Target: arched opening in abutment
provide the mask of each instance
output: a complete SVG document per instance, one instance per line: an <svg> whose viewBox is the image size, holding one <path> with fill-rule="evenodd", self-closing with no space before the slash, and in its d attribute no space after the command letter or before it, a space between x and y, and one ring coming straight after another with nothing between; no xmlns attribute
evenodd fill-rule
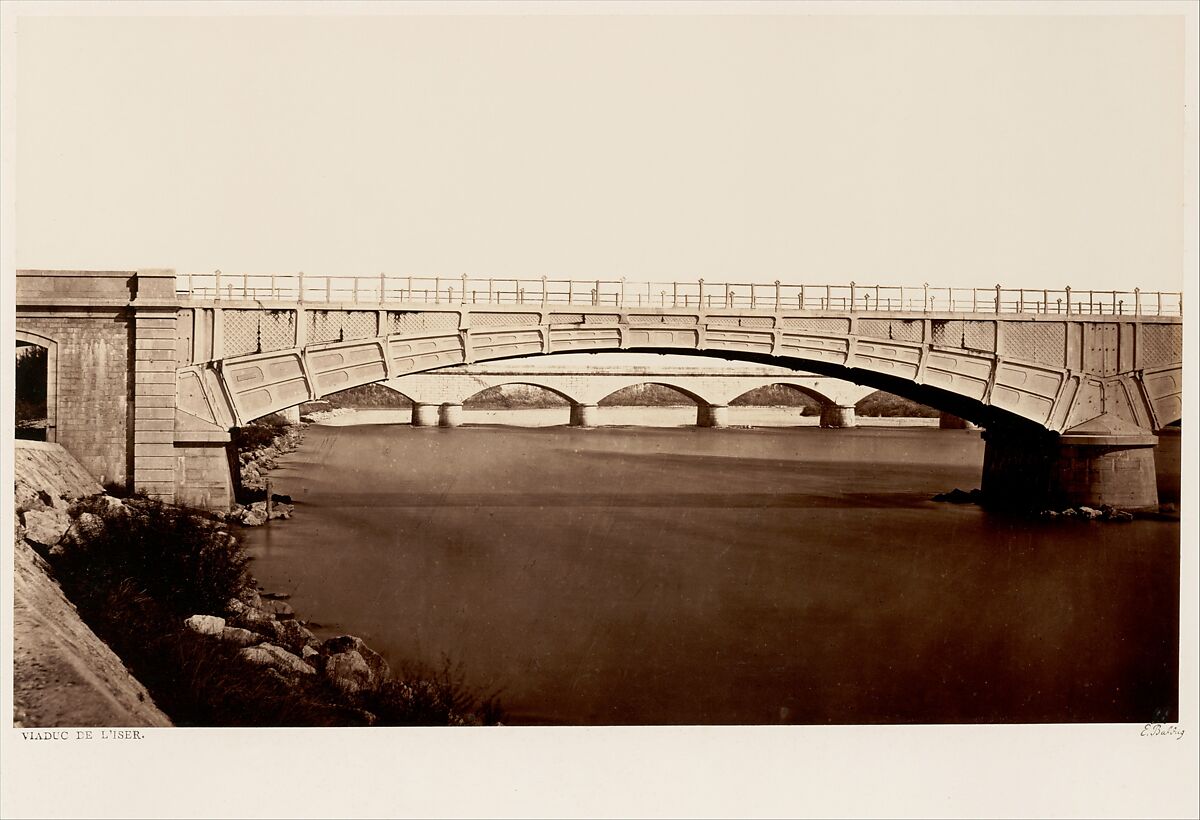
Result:
<svg viewBox="0 0 1200 820"><path fill-rule="evenodd" d="M14 437L18 439L40 441L55 441L57 426L56 412L57 406L56 361L57 345L51 340L33 334L17 331L14 368Z"/></svg>

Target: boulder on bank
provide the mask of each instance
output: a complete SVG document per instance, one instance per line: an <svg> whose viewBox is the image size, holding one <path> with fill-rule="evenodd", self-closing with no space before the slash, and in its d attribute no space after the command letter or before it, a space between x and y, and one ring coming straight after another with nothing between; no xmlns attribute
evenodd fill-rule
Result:
<svg viewBox="0 0 1200 820"><path fill-rule="evenodd" d="M313 633L296 620L290 619L283 621L277 622L275 632L275 640L291 651L302 654L304 649L319 647L320 642Z"/></svg>
<svg viewBox="0 0 1200 820"><path fill-rule="evenodd" d="M250 647L265 641L265 636L242 628L225 626L216 636L221 640L242 647Z"/></svg>
<svg viewBox="0 0 1200 820"><path fill-rule="evenodd" d="M24 536L26 540L46 548L51 548L59 543L70 527L71 522L65 510L54 508L49 508L44 510L28 510L23 515L25 532Z"/></svg>
<svg viewBox="0 0 1200 820"><path fill-rule="evenodd" d="M390 677L390 669L386 661L377 653L368 647L359 637L343 635L325 641L322 645L322 651L326 656L327 669L330 662L339 655L353 652L357 654L366 664L370 672L370 676L367 688L375 689ZM353 665L353 660L344 662Z"/></svg>
<svg viewBox="0 0 1200 820"><path fill-rule="evenodd" d="M353 650L329 655L324 665L324 673L327 679L336 687L347 694L352 694L365 690L372 689L373 678L371 669L361 654Z"/></svg>
<svg viewBox="0 0 1200 820"><path fill-rule="evenodd" d="M312 666L281 647L270 643L265 643L242 649L238 654L251 662L289 673L306 675L315 674L316 670Z"/></svg>
<svg viewBox="0 0 1200 820"><path fill-rule="evenodd" d="M225 627L225 619L218 616L206 615L198 615L191 616L185 620L185 626L195 632L205 635L220 635Z"/></svg>

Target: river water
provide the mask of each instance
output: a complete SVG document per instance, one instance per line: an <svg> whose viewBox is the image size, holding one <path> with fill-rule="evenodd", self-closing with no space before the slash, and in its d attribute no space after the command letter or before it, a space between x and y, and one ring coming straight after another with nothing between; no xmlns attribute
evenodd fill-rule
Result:
<svg viewBox="0 0 1200 820"><path fill-rule="evenodd" d="M259 581L272 590L291 593L293 606L323 634L357 633L396 667L413 660L436 668L448 656L479 691L498 691L510 724L692 724L1139 721L1172 719L1176 709L1179 525L1162 519L1113 524L1017 520L928 499L942 490L978 487L983 448L979 432L912 427L702 429L683 427L489 427L500 420L535 425L557 411L466 412L467 426L449 431L386 423L311 425L302 446L271 473L275 491L294 496L296 517L244 533ZM663 425L695 423L694 409L656 410L638 418ZM771 423L763 410L748 408L732 423ZM636 408L602 408L602 421L629 420Z"/></svg>

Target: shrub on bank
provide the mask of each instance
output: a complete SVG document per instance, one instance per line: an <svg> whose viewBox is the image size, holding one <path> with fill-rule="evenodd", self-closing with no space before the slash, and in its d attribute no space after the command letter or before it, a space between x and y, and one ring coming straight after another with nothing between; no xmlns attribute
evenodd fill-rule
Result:
<svg viewBox="0 0 1200 820"><path fill-rule="evenodd" d="M273 608L261 599L247 570L249 559L237 539L220 522L202 512L136 496L122 502L99 496L79 501L71 508L72 530L47 556L64 591L93 631L113 649L177 726L290 726L457 725L499 722L499 712L493 698L481 703L448 668L441 674L402 680L378 680L370 687L350 689L323 673L332 651L357 647L361 653L374 654L353 637L321 642L291 616L290 607ZM290 648L315 665L304 674L290 674L247 655L247 645L271 647L286 658L289 653L275 644L285 644L296 641ZM205 634L184 623L193 615L211 613L227 616L239 627ZM249 641L228 640L224 631L247 637ZM223 616L208 619L223 625Z"/></svg>

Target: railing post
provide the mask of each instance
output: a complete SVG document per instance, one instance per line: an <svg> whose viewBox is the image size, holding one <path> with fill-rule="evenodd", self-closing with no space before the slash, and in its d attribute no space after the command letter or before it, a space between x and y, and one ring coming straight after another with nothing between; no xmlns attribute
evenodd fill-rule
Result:
<svg viewBox="0 0 1200 820"><path fill-rule="evenodd" d="M1024 313L1024 290L1022 287L1019 291L1018 308L1018 313Z"/></svg>
<svg viewBox="0 0 1200 820"><path fill-rule="evenodd" d="M855 308L856 294L856 283L852 280L850 283L850 298L849 311L853 313Z"/></svg>
<svg viewBox="0 0 1200 820"><path fill-rule="evenodd" d="M825 299L825 309L830 310L832 309L831 292L831 286L826 284L825 288L826 292Z"/></svg>
<svg viewBox="0 0 1200 820"><path fill-rule="evenodd" d="M491 304L493 297L493 279L489 277L488 282L488 303Z"/></svg>
<svg viewBox="0 0 1200 820"><path fill-rule="evenodd" d="M698 281L699 286L698 291L698 308L702 309L703 307L704 292L703 291L704 279L700 278Z"/></svg>
<svg viewBox="0 0 1200 820"><path fill-rule="evenodd" d="M356 276L353 279L354 284L353 287L353 301L356 305L359 301L359 286L360 278Z"/></svg>
<svg viewBox="0 0 1200 820"><path fill-rule="evenodd" d="M995 313L1001 313L1001 285L997 284L995 287L996 296L995 297Z"/></svg>
<svg viewBox="0 0 1200 820"><path fill-rule="evenodd" d="M1066 313L1068 316L1071 315L1071 288L1069 285L1065 287L1066 300Z"/></svg>
<svg viewBox="0 0 1200 820"><path fill-rule="evenodd" d="M1043 289L1042 312L1044 313L1048 313L1048 289Z"/></svg>
<svg viewBox="0 0 1200 820"><path fill-rule="evenodd" d="M304 279L304 274L302 270L298 274L298 302L302 304L304 301L305 296Z"/></svg>
<svg viewBox="0 0 1200 820"><path fill-rule="evenodd" d="M380 303L384 303L386 292L385 275L382 271L379 275L379 279L380 287L379 292L380 294L379 299Z"/></svg>
<svg viewBox="0 0 1200 820"><path fill-rule="evenodd" d="M407 300L412 301L413 299L412 276L408 274L407 279Z"/></svg>
<svg viewBox="0 0 1200 820"><path fill-rule="evenodd" d="M332 276L326 274L326 303L332 302L331 295L331 290Z"/></svg>
<svg viewBox="0 0 1200 820"><path fill-rule="evenodd" d="M462 302L466 304L467 284L467 276L465 273L460 276L461 282L461 286Z"/></svg>
<svg viewBox="0 0 1200 820"><path fill-rule="evenodd" d="M805 310L805 286L800 284L799 301L799 310Z"/></svg>
<svg viewBox="0 0 1200 820"><path fill-rule="evenodd" d="M1134 315L1139 317L1141 312L1140 295L1140 288L1135 287L1134 292L1135 299L1134 302Z"/></svg>
<svg viewBox="0 0 1200 820"><path fill-rule="evenodd" d="M440 276L435 276L435 286L434 290L435 296L435 304L440 303Z"/></svg>
<svg viewBox="0 0 1200 820"><path fill-rule="evenodd" d="M728 308L732 307L731 298L731 292L730 285L727 281L725 284L725 307Z"/></svg>
<svg viewBox="0 0 1200 820"><path fill-rule="evenodd" d="M270 287L272 298L278 298L277 285L276 278L276 274L273 272L270 276Z"/></svg>
<svg viewBox="0 0 1200 820"><path fill-rule="evenodd" d="M876 311L880 310L879 309L880 299L880 287L877 285L875 288L875 299Z"/></svg>
<svg viewBox="0 0 1200 820"><path fill-rule="evenodd" d="M216 299L220 300L221 288L221 280L222 274L219 269L215 271L215 283Z"/></svg>
<svg viewBox="0 0 1200 820"><path fill-rule="evenodd" d="M625 293L626 277L622 276L620 279L620 292L618 302L618 307L622 308L624 307L626 298Z"/></svg>
<svg viewBox="0 0 1200 820"><path fill-rule="evenodd" d="M672 282L673 296L673 307L678 307L678 283L674 281Z"/></svg>
<svg viewBox="0 0 1200 820"><path fill-rule="evenodd" d="M778 312L781 308L781 303L780 280L774 280L775 292L775 311Z"/></svg>
<svg viewBox="0 0 1200 820"><path fill-rule="evenodd" d="M600 280L596 280L595 285L595 289L593 292L593 300L592 302L593 306L598 306L600 303L601 293Z"/></svg>
<svg viewBox="0 0 1200 820"><path fill-rule="evenodd" d="M547 278L546 274L541 276L542 300L542 306L544 307L548 304L547 282Z"/></svg>
<svg viewBox="0 0 1200 820"><path fill-rule="evenodd" d="M929 302L929 298L928 291L929 285L926 281L923 285L923 312L929 312L930 307Z"/></svg>

